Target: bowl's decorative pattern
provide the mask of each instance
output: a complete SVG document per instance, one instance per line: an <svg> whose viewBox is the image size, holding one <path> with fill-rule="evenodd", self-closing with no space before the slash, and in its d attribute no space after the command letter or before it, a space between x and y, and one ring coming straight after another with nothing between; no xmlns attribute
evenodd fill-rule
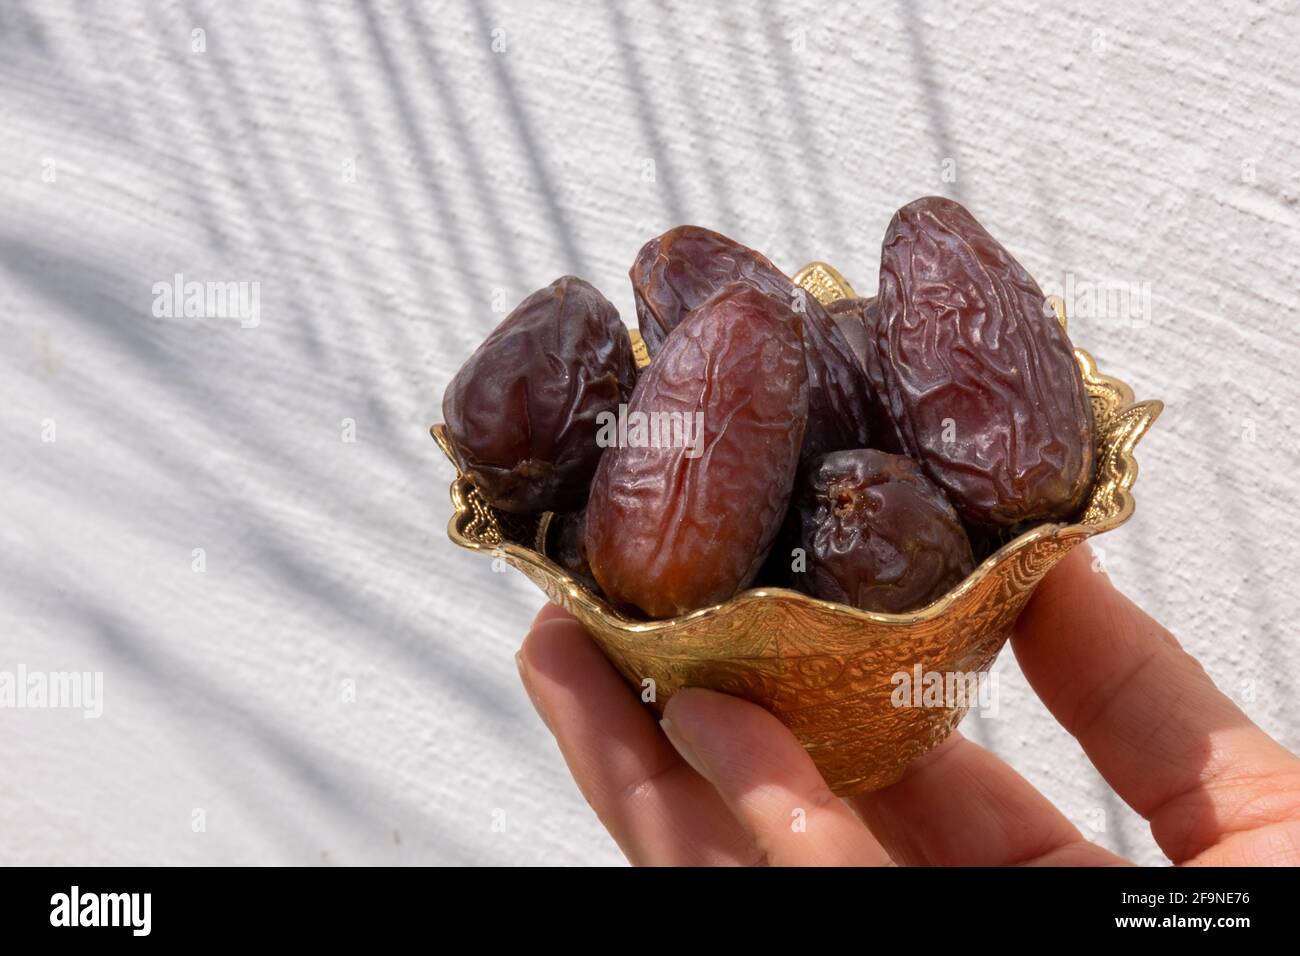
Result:
<svg viewBox="0 0 1300 956"><path fill-rule="evenodd" d="M1097 477L1084 512L1074 524L1045 524L1022 534L991 555L958 587L926 608L907 614L873 614L783 589L752 589L719 605L667 620L647 621L626 617L580 584L546 556L551 515L516 516L491 508L467 479L459 474L451 487L453 515L447 532L456 545L502 557L584 624L612 663L638 692L653 688L653 707L659 712L675 690L687 686L706 687L743 697L766 707L795 733L835 792L842 795L882 787L898 779L909 761L938 745L965 715L965 707L894 707L895 674L981 672L991 665L1038 581L1077 543L1124 523L1134 510L1131 488L1138 474L1133 449L1163 409L1159 401L1136 402L1128 385L1100 373L1088 352L1074 350L1094 408L1099 451ZM852 294L840 275L823 263L812 263L795 277L823 302ZM432 435L454 463L442 426L436 425ZM1053 300L1059 319L1065 321L1062 303Z"/></svg>

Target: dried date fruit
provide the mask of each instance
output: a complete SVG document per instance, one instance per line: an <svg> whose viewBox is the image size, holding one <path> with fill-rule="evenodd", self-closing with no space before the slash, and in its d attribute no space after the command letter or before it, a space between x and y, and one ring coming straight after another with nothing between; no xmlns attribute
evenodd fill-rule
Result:
<svg viewBox="0 0 1300 956"><path fill-rule="evenodd" d="M879 297L835 300L826 307L845 336L861 366L868 384L868 429L873 447L893 453L902 453L903 446L890 416L884 394L883 374L877 346L876 333L880 316Z"/></svg>
<svg viewBox="0 0 1300 956"><path fill-rule="evenodd" d="M802 337L807 366L809 414L803 454L804 461L824 452L868 444L866 383L849 344L819 301L796 285L761 254L725 236L697 226L682 225L650 241L640 251L630 272L637 308L639 329L651 355L656 355L671 331L721 287L739 280L792 309L804 320Z"/></svg>
<svg viewBox="0 0 1300 956"><path fill-rule="evenodd" d="M816 460L803 476L793 504L799 520L800 545L805 551L806 570L796 576L798 586L815 596L871 611L900 613L926 606L960 582L975 567L970 543L954 508L913 459L867 448L831 453Z"/></svg>
<svg viewBox="0 0 1300 956"><path fill-rule="evenodd" d="M585 539L586 507L576 512L556 516L554 520L559 524L554 534L554 543L551 549L553 559L577 580L596 593L601 593L601 589L592 574L586 554Z"/></svg>
<svg viewBox="0 0 1300 956"><path fill-rule="evenodd" d="M881 315L876 336L884 394L904 452L918 459L963 517L974 524L996 526L1068 518L1083 504L1091 483L1095 459L1091 406L1067 336L1047 307L1041 289L1017 261L958 202L930 196L906 205L894 215L883 242L880 276Z"/></svg>
<svg viewBox="0 0 1300 956"><path fill-rule="evenodd" d="M443 420L461 468L489 502L503 510L521 513L571 509L582 504L602 451L597 442L597 416L628 400L636 375L630 341L614 306L586 281L567 275L529 296L496 327L456 374L443 395Z"/></svg>
<svg viewBox="0 0 1300 956"><path fill-rule="evenodd" d="M865 371L867 340L867 311L874 308L876 300L872 298L847 298L832 301L824 307L838 328L859 364Z"/></svg>
<svg viewBox="0 0 1300 956"><path fill-rule="evenodd" d="M741 282L726 286L684 320L643 371L628 406L628 439L606 449L592 484L586 519L586 552L595 578L616 605L636 607L651 617L671 616L724 601L750 584L766 556L787 509L807 417L807 373L799 335L802 323L787 307ZM658 448L648 444L647 435L667 437L668 423L683 422L694 441L660 440ZM637 441L632 430L637 421L648 422Z"/></svg>

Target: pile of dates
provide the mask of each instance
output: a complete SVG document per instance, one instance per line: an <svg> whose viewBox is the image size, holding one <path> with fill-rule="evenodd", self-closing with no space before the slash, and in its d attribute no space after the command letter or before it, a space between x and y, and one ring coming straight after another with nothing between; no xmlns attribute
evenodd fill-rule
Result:
<svg viewBox="0 0 1300 956"><path fill-rule="evenodd" d="M883 240L877 297L820 304L758 252L705 228L681 225L644 245L630 271L640 332L653 360L638 374L629 337L613 305L588 283L568 275L527 297L492 333L453 378L442 400L446 432L462 470L491 505L511 513L555 512L550 557L623 612L660 619L718 603L751 586L794 586L816 597L872 611L905 612L926 606L959 584L986 553L1033 524L1071 519L1082 508L1092 483L1095 454L1091 406L1066 334L1030 274L960 204L929 196L897 210Z"/></svg>

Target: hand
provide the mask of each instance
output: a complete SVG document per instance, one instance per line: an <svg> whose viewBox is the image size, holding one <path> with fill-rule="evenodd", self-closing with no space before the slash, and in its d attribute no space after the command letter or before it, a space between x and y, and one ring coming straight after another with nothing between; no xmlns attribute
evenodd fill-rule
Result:
<svg viewBox="0 0 1300 956"><path fill-rule="evenodd" d="M701 689L684 689L672 697L660 722L608 663L577 620L552 604L540 611L518 655L522 680L582 792L633 864L948 865L1112 865L1126 862L1087 840L1049 801L999 758L956 733L935 750L912 763L898 784L843 800L833 795L796 739L777 719L753 703ZM1248 719L1168 633L1091 568L1090 550L1083 544L1042 581L1016 627L1011 643L1029 683L1118 794L1149 822L1157 843L1174 863L1225 866L1300 863L1300 761ZM802 833L791 826L796 807L806 812Z"/></svg>

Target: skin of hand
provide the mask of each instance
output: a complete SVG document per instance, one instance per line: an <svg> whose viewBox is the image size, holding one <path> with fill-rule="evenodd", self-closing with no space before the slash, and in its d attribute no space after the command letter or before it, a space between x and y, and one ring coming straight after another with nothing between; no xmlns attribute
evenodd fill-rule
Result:
<svg viewBox="0 0 1300 956"><path fill-rule="evenodd" d="M649 865L1122 865L1127 862L1084 838L1059 810L1006 763L957 733L909 766L899 783L848 799L835 798L794 736L777 719L753 703L702 689L684 689L672 697L660 722L611 666L576 619L552 604L538 614L516 658L526 691L555 739L578 786L631 863ZM1149 822L1155 841L1179 865L1239 866L1300 864L1300 760L1257 727L1213 682L1176 639L1123 595L1094 566L1088 545L1080 545L1041 582L1014 630L1012 647L1031 686L1120 797ZM804 826L791 826L800 809Z"/></svg>

